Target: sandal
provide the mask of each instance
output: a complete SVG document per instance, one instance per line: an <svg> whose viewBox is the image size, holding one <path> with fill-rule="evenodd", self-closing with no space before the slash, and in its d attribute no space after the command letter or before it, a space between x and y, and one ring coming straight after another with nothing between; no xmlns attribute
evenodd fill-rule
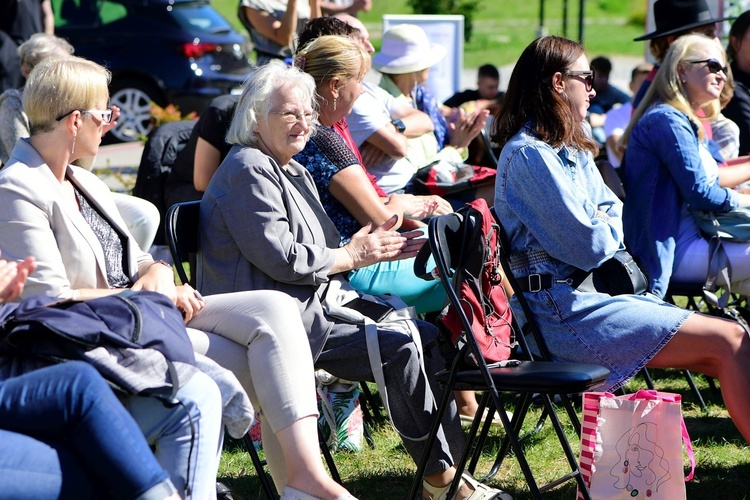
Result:
<svg viewBox="0 0 750 500"><path fill-rule="evenodd" d="M467 415L459 414L460 422L462 426L467 427L471 426L475 417ZM497 412L496 411L493 415L492 425L497 426L502 426L502 422ZM513 414L506 411L506 416L507 414L509 420L512 420ZM484 415L482 420L484 421L487 416L488 410L485 409Z"/></svg>
<svg viewBox="0 0 750 500"><path fill-rule="evenodd" d="M473 489L472 493L462 500L489 500L493 499L504 500L513 500L512 496L501 490L492 488L484 484L479 482L471 476L468 472L463 472L460 488L462 484L466 484ZM441 487L436 487L423 480L423 498L426 500L447 500L447 494L451 484Z"/></svg>

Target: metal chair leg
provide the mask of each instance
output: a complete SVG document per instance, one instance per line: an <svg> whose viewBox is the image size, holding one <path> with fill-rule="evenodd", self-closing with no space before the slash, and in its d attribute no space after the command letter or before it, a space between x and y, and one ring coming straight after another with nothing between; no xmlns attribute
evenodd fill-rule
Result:
<svg viewBox="0 0 750 500"><path fill-rule="evenodd" d="M249 453L254 467L258 476L262 489L268 500L277 499L277 495L275 489L271 483L270 476L265 471L266 462L260 458L251 438L249 433L245 433L243 440Z"/></svg>
<svg viewBox="0 0 750 500"><path fill-rule="evenodd" d="M318 426L318 431L319 445L323 456L332 478L338 483L343 485L342 481L334 461L327 444L319 427Z"/></svg>

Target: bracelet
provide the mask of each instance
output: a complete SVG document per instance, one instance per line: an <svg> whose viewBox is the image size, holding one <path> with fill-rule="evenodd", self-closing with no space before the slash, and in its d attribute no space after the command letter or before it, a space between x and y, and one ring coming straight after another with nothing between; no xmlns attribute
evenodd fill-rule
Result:
<svg viewBox="0 0 750 500"><path fill-rule="evenodd" d="M153 261L146 270L147 273L151 268L153 266L157 264L159 264L163 265L167 267L172 271L173 271L173 269L172 265L167 262L163 260L159 260L157 261Z"/></svg>

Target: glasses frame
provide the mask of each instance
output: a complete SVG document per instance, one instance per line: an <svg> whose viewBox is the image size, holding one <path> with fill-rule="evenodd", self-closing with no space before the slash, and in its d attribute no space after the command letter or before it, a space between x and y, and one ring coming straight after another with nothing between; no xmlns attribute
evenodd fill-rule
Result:
<svg viewBox="0 0 750 500"><path fill-rule="evenodd" d="M113 115L113 111L111 107L106 108L108 109L102 110L92 109L88 110L78 109L74 109L68 112L61 115L54 120L60 121L64 118L77 111L81 112L83 114L95 115L101 120L103 124L107 124L111 123Z"/></svg>
<svg viewBox="0 0 750 500"><path fill-rule="evenodd" d="M588 70L580 70L570 71L566 72L566 76L578 78L584 83L587 91L588 92L592 91L596 77L596 72L592 69Z"/></svg>
<svg viewBox="0 0 750 500"><path fill-rule="evenodd" d="M314 113L309 114L305 113L301 115L295 112L289 111L269 111L269 114L273 114L281 116L282 120L290 124L295 124L304 121L307 125L311 125L314 118Z"/></svg>
<svg viewBox="0 0 750 500"><path fill-rule="evenodd" d="M701 64L703 63L710 73L718 74L720 71L723 72L725 77L728 76L729 69L727 65L722 66L720 61L715 58L708 58L710 59L698 60L693 60L685 61L691 64Z"/></svg>

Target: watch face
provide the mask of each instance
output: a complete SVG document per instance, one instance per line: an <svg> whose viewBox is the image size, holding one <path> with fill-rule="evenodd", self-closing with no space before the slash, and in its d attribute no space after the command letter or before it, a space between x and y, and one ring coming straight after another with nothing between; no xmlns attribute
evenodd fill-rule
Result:
<svg viewBox="0 0 750 500"><path fill-rule="evenodd" d="M397 118L397 119L392 120L392 122L395 127L398 131L398 132L403 133L406 129L405 125L402 120Z"/></svg>

